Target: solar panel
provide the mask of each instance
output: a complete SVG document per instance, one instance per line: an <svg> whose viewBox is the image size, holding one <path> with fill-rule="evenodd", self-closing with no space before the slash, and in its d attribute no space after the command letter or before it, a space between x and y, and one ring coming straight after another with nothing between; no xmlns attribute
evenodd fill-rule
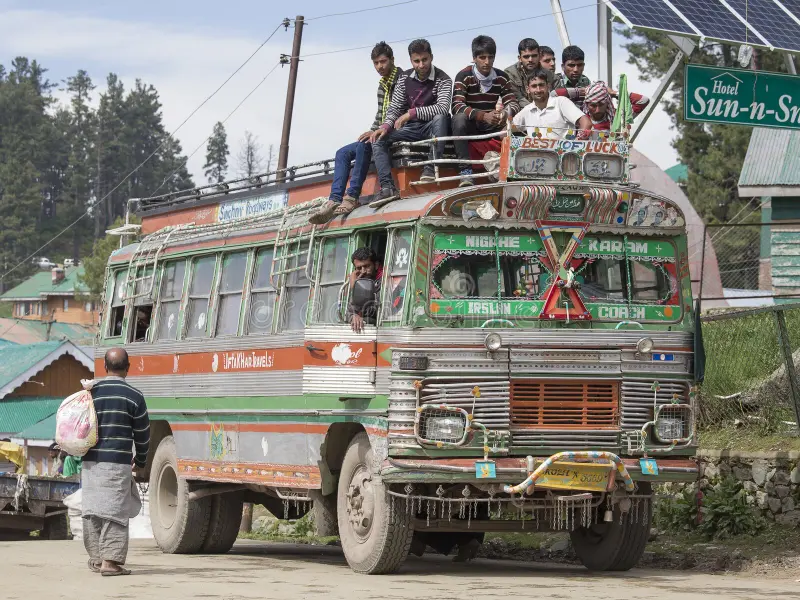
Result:
<svg viewBox="0 0 800 600"><path fill-rule="evenodd" d="M794 51L800 51L800 26L794 21L772 0L727 0L728 4L744 18L771 44L778 49Z"/></svg>
<svg viewBox="0 0 800 600"><path fill-rule="evenodd" d="M712 38L717 40L763 46L763 42L743 23L731 12L717 0L669 0L705 37Z"/></svg>
<svg viewBox="0 0 800 600"><path fill-rule="evenodd" d="M779 0L782 5L787 9L796 17L800 20L800 0Z"/></svg>
<svg viewBox="0 0 800 600"><path fill-rule="evenodd" d="M612 10L625 19L632 25L636 27L698 37L697 33L682 20L674 11L661 0L607 0L606 4L610 6Z"/></svg>

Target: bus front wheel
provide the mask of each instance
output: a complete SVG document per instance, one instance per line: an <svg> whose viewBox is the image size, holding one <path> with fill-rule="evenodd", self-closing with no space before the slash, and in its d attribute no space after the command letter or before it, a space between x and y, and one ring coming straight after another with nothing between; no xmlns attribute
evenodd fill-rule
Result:
<svg viewBox="0 0 800 600"><path fill-rule="evenodd" d="M343 461L338 484L337 511L340 539L346 560L354 571L367 574L384 574L397 570L407 557L413 534L409 516L403 502L391 503L386 486L372 475L373 453L367 434L362 432L356 435L350 443Z"/></svg>

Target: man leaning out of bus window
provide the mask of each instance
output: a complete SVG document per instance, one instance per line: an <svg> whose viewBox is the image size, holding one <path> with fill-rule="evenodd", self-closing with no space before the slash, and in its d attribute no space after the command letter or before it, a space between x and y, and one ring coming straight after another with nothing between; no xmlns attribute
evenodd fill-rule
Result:
<svg viewBox="0 0 800 600"><path fill-rule="evenodd" d="M395 65L392 47L384 42L380 42L372 49L371 56L374 67L380 76L377 91L378 109L370 129L360 135L357 140L339 149L335 156L334 176L328 201L308 219L311 224L325 224L335 216L348 214L356 208L372 159L372 145L369 138L383 123L397 82L403 71ZM345 189L349 179L349 187Z"/></svg>
<svg viewBox="0 0 800 600"><path fill-rule="evenodd" d="M374 280L374 296L372 300L358 305L351 299L345 316L354 332L361 333L365 324L376 325L377 319L378 301L380 294L382 271L379 266L377 254L370 248L362 247L356 250L351 257L353 266L353 270L350 276L350 283L351 297L355 281L359 279Z"/></svg>
<svg viewBox="0 0 800 600"><path fill-rule="evenodd" d="M373 144L373 154L381 188L376 200L389 202L400 197L392 177L390 149L394 142L411 142L447 136L450 129L450 118L449 114L453 89L452 79L442 70L434 66L431 46L427 40L419 39L409 43L408 51L413 68L403 73L399 78L383 123L370 137ZM433 164L423 166L420 181L431 182L436 179ZM444 151L444 141L439 141L432 147L431 154L432 159L441 159Z"/></svg>
<svg viewBox="0 0 800 600"><path fill-rule="evenodd" d="M572 101L564 97L550 95L547 81L548 77L544 69L539 69L530 76L528 91L532 101L514 117L513 122L516 128L526 131L527 135L533 135L538 127L542 136L553 139L563 138L569 129L583 129L583 133L579 132L578 137L586 137L592 125L589 116L584 114Z"/></svg>

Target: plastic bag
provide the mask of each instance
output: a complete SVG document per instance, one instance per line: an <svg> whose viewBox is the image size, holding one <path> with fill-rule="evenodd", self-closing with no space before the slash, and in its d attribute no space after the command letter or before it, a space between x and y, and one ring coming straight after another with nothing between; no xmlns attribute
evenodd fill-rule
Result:
<svg viewBox="0 0 800 600"><path fill-rule="evenodd" d="M98 435L97 417L92 396L90 391L94 384L95 380L82 380L81 383L84 389L68 397L61 403L56 416L56 441L62 450L73 456L83 456L97 443Z"/></svg>

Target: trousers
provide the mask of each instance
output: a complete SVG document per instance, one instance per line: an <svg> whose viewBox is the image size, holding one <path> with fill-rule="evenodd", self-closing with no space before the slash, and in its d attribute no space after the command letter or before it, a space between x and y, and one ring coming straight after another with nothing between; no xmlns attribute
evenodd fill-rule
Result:
<svg viewBox="0 0 800 600"><path fill-rule="evenodd" d="M126 560L129 543L129 535L128 526L96 516L83 516L83 539L85 548L90 558L94 561L104 560L124 564Z"/></svg>
<svg viewBox="0 0 800 600"><path fill-rule="evenodd" d="M336 152L335 161L334 176L329 199L341 204L349 178L349 185L346 194L356 199L360 196L363 184L368 173L372 157L372 145L368 142L361 142L357 141L343 147Z"/></svg>
<svg viewBox="0 0 800 600"><path fill-rule="evenodd" d="M389 188L394 186L391 170L391 158L390 153L391 143L402 141L416 141L447 136L449 132L450 116L441 114L436 116L430 121L409 121L399 130L394 129L373 145L373 155L380 182L381 188ZM442 158L445 142L436 142L432 158Z"/></svg>

